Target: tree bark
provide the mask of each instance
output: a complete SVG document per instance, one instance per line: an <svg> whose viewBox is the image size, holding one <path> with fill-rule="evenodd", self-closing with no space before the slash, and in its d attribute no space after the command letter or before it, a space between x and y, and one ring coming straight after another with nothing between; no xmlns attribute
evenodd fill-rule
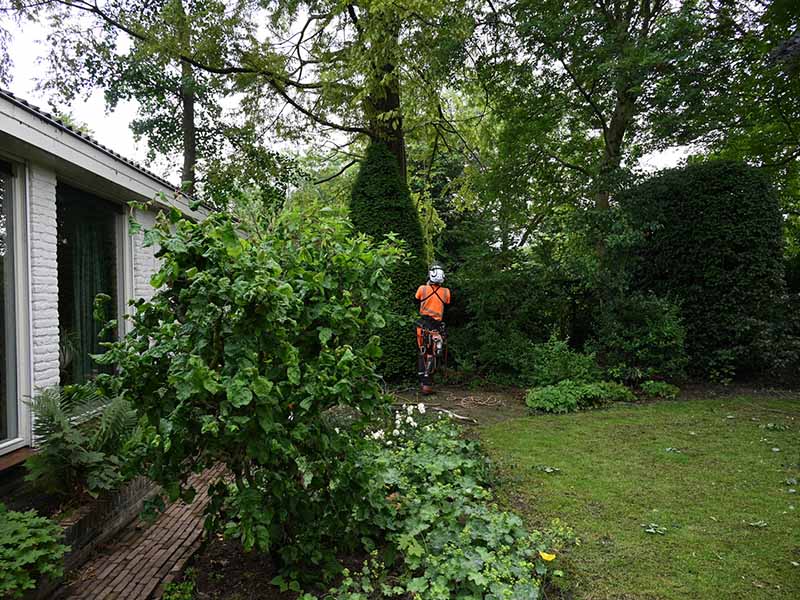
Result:
<svg viewBox="0 0 800 600"><path fill-rule="evenodd" d="M193 71L189 63L181 61L181 83L180 92L182 107L183 160L182 177L182 184L186 193L192 197L195 192L195 185L197 154L197 143L195 117L195 97Z"/></svg>
<svg viewBox="0 0 800 600"><path fill-rule="evenodd" d="M407 162L401 106L400 81L397 68L392 59L396 55L399 43L400 21L395 17L389 17L383 29L385 35L380 44L373 44L372 66L375 70L374 87L370 92L365 103L364 110L370 137L374 140L379 140L386 144L397 160L402 180L407 183ZM361 33L354 7L349 5L351 18Z"/></svg>
<svg viewBox="0 0 800 600"><path fill-rule="evenodd" d="M606 211L610 206L610 198L613 185L612 179L619 168L621 163L623 142L626 133L630 126L635 112L635 96L623 90L618 92L613 113L604 136L604 150L600 164L597 190L595 198L595 208Z"/></svg>
<svg viewBox="0 0 800 600"><path fill-rule="evenodd" d="M394 75L395 71L394 65L388 64L383 66L381 70L388 77L384 78L385 84L370 94L368 102L369 127L372 138L384 142L397 159L401 177L405 183L407 176L407 163L403 124L401 109L400 86L398 78ZM388 119L386 115L392 115Z"/></svg>
<svg viewBox="0 0 800 600"><path fill-rule="evenodd" d="M197 142L195 116L196 89L195 91L193 66L188 60L181 58L180 62L181 72L181 80L179 92L181 104L181 118L183 157L183 162L181 178L183 191L190 196L194 196L196 189ZM183 54L190 55L192 46L191 31L184 5L180 0L179 5L180 15L179 32L181 47Z"/></svg>

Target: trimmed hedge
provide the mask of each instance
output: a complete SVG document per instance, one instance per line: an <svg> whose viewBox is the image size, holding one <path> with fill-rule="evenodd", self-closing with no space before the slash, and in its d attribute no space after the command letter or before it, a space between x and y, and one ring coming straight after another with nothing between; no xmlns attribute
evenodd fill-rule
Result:
<svg viewBox="0 0 800 600"><path fill-rule="evenodd" d="M726 380L735 373L758 371L769 365L769 359L764 352L764 339L776 317L784 292L782 250L782 220L778 198L768 180L761 171L741 163L725 161L709 161L663 172L620 195L620 202L635 228L643 235L635 251L638 257L633 284L642 291L650 291L678 302L686 329L686 344L692 372Z"/></svg>
<svg viewBox="0 0 800 600"><path fill-rule="evenodd" d="M352 189L350 208L351 219L356 229L379 239L393 232L404 244L409 256L407 261L397 266L392 273L392 308L400 317L387 324L380 335L383 354L379 367L385 378L394 379L412 376L416 370L416 345L411 318L415 310L414 295L417 287L425 282L427 268L424 257L423 235L416 210L413 205L408 188L401 175L397 159L383 142L372 141L367 149L366 155Z"/></svg>

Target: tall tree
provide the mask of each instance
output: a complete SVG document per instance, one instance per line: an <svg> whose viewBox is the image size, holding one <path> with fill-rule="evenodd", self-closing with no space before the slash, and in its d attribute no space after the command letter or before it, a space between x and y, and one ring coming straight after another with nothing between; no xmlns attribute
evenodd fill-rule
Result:
<svg viewBox="0 0 800 600"><path fill-rule="evenodd" d="M681 117L706 100L702 91L711 82L728 85L724 70L724 41L718 36L717 13L698 0L566 0L518 0L501 6L494 21L503 41L498 50L485 61L483 72L496 100L496 109L503 122L517 130L505 132L510 144L532 151L522 168L558 174L568 170L586 188L581 191L599 209L608 209L612 193L624 179L625 172L644 151L663 147L682 139ZM667 111L677 90L690 91L681 95L676 110ZM661 125L671 123L671 130Z"/></svg>
<svg viewBox="0 0 800 600"><path fill-rule="evenodd" d="M181 180L191 195L196 189L198 161L212 156L219 151L224 130L220 100L228 92L223 77L194 68L190 62L179 57L203 55L206 59L219 58L226 44L232 42L242 18L242 7L234 6L230 11L223 3L212 0L162 0L155 2L110 0L101 5L87 2L56 2L47 4L48 13L42 13L41 4L29 9L35 16L47 15L50 21L48 69L40 79L40 86L51 93L55 103L68 103L97 89L104 90L108 106L113 109L121 100L133 99L139 103L139 114L132 124L133 133L147 140L151 155L182 155ZM150 43L150 37L163 40L163 45Z"/></svg>
<svg viewBox="0 0 800 600"><path fill-rule="evenodd" d="M309 121L322 132L348 136L347 142L360 135L388 144L402 168L405 164L405 124L401 97L424 96L434 105L439 89L454 77L457 65L464 65L463 48L475 28L472 17L463 8L464 0L456 2L414 0L401 6L381 0L362 0L346 3L324 0L272 2L257 0L239 0L235 10L225 10L223 3L205 0L189 5L188 0L184 28L179 0L165 0L162 10L152 10L148 2L139 7L117 0L109 0L101 5L87 0L55 0L55 3L87 16L94 23L101 23L109 38L112 30L126 33L137 46L163 59L192 68L195 83L201 72L210 77L223 77L245 96L244 105L263 122L271 122L276 113L281 115L280 131L306 139ZM432 111L424 116L439 123L443 116ZM303 118L299 121L288 118L292 113Z"/></svg>

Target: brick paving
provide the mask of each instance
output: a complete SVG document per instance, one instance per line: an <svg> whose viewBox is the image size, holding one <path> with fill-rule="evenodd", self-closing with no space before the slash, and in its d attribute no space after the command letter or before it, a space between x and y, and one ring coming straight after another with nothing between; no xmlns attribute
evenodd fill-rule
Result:
<svg viewBox="0 0 800 600"><path fill-rule="evenodd" d="M112 543L98 553L79 570L77 577L59 596L73 600L144 600L161 597L165 585L177 578L200 545L203 531L203 513L208 501L207 486L222 475L223 468L219 466L192 477L191 481L198 492L194 501L188 505L180 501L174 502L150 525L138 519L127 526Z"/></svg>

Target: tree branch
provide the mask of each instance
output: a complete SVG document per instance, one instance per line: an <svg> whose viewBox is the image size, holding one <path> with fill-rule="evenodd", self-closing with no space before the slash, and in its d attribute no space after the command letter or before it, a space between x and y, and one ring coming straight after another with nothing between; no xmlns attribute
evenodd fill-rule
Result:
<svg viewBox="0 0 800 600"><path fill-rule="evenodd" d="M330 181L343 174L345 171L358 162L358 160L352 160L346 164L338 171L334 174L330 176L314 181L312 185L319 185L326 182Z"/></svg>
<svg viewBox="0 0 800 600"><path fill-rule="evenodd" d="M303 90L313 90L322 88L322 83L306 83L290 80L280 73L247 67L231 65L220 67L215 67L198 61L195 57L182 53L177 53L175 59L183 61L201 70L219 75L250 74L261 75L265 78L270 88L280 96L295 109L315 122L338 130L353 133L370 133L367 129L363 127L340 125L314 113L304 107L286 91L286 85ZM97 16L110 25L126 33L135 39L145 42L151 41L147 36L127 26L117 19L106 13L96 4L90 4L85 0L54 0L60 4L86 12Z"/></svg>

